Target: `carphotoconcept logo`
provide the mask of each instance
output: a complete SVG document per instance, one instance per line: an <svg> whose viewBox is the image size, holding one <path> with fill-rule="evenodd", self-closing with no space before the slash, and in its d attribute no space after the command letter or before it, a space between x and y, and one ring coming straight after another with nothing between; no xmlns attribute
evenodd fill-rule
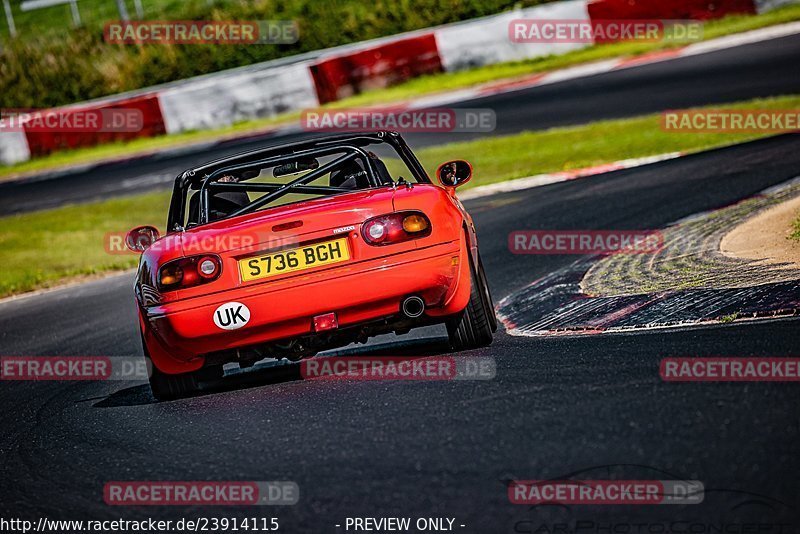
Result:
<svg viewBox="0 0 800 534"><path fill-rule="evenodd" d="M516 231L509 234L508 241L509 250L515 254L532 254L537 255L560 254L650 254L658 252L664 248L664 236L659 230L630 231L624 230L609 230L605 231L589 230L585 231L577 230L540 230L538 231Z"/></svg>
<svg viewBox="0 0 800 534"><path fill-rule="evenodd" d="M198 44L233 45L256 44L293 44L299 40L298 22L289 20L268 20L266 21L114 21L106 23L104 29L104 38L106 43L131 45L138 44L172 44L183 45Z"/></svg>
<svg viewBox="0 0 800 534"><path fill-rule="evenodd" d="M307 110L302 113L301 120L302 129L308 131L349 132L381 130L391 130L408 133L439 132L456 132L460 133L491 132L496 129L496 113L490 109L469 109L440 108L436 109L351 109L329 110Z"/></svg>
<svg viewBox="0 0 800 534"><path fill-rule="evenodd" d="M774 512L774 519L793 508L788 503L759 493L751 487L729 488L717 486L709 489L710 482L685 478L654 466L627 463L598 465L580 469L546 479L524 480L514 478L503 480L509 502L520 506L509 531L523 533L580 533L593 534L696 533L793 532L785 523L768 520ZM706 492L715 499L710 513L707 506L677 508L675 513L655 512L652 506L669 505L697 505L705 502ZM597 517L595 506L622 506L615 516ZM759 524L743 521L754 511L758 512Z"/></svg>

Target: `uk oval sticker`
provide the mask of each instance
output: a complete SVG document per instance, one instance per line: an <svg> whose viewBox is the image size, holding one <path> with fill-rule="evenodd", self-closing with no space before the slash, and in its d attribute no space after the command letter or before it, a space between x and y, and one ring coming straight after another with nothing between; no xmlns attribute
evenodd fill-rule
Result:
<svg viewBox="0 0 800 534"><path fill-rule="evenodd" d="M213 319L216 326L225 330L233 330L241 328L249 322L251 314L247 306L241 303L235 302L229 302L218 307L214 313Z"/></svg>

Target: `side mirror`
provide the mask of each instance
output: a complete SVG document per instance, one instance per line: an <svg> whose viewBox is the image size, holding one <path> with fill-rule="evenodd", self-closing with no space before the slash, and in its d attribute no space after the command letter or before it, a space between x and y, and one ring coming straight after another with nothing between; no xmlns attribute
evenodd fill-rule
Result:
<svg viewBox="0 0 800 534"><path fill-rule="evenodd" d="M444 186L450 188L458 187L468 182L472 176L472 167L470 163L464 160L454 160L440 165L436 173L439 182Z"/></svg>
<svg viewBox="0 0 800 534"><path fill-rule="evenodd" d="M126 245L131 251L138 252L142 252L159 239L160 235L158 230L154 227L150 226L142 226L132 229L126 236Z"/></svg>

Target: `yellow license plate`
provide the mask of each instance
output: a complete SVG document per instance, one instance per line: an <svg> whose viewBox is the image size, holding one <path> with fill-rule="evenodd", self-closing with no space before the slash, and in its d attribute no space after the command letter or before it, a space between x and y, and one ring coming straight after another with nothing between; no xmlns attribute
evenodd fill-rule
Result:
<svg viewBox="0 0 800 534"><path fill-rule="evenodd" d="M299 271L346 261L350 259L346 238L329 241L305 246L299 248L242 259L238 261L242 281L246 282L286 273Z"/></svg>

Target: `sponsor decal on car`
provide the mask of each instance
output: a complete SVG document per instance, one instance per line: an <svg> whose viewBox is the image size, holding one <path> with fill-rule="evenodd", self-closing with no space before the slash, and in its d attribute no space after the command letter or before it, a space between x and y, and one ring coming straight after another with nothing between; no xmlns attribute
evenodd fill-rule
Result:
<svg viewBox="0 0 800 534"><path fill-rule="evenodd" d="M249 322L251 315L249 308L244 304L237 302L229 302L220 306L215 310L213 318L216 326L225 330L235 330L243 327Z"/></svg>

